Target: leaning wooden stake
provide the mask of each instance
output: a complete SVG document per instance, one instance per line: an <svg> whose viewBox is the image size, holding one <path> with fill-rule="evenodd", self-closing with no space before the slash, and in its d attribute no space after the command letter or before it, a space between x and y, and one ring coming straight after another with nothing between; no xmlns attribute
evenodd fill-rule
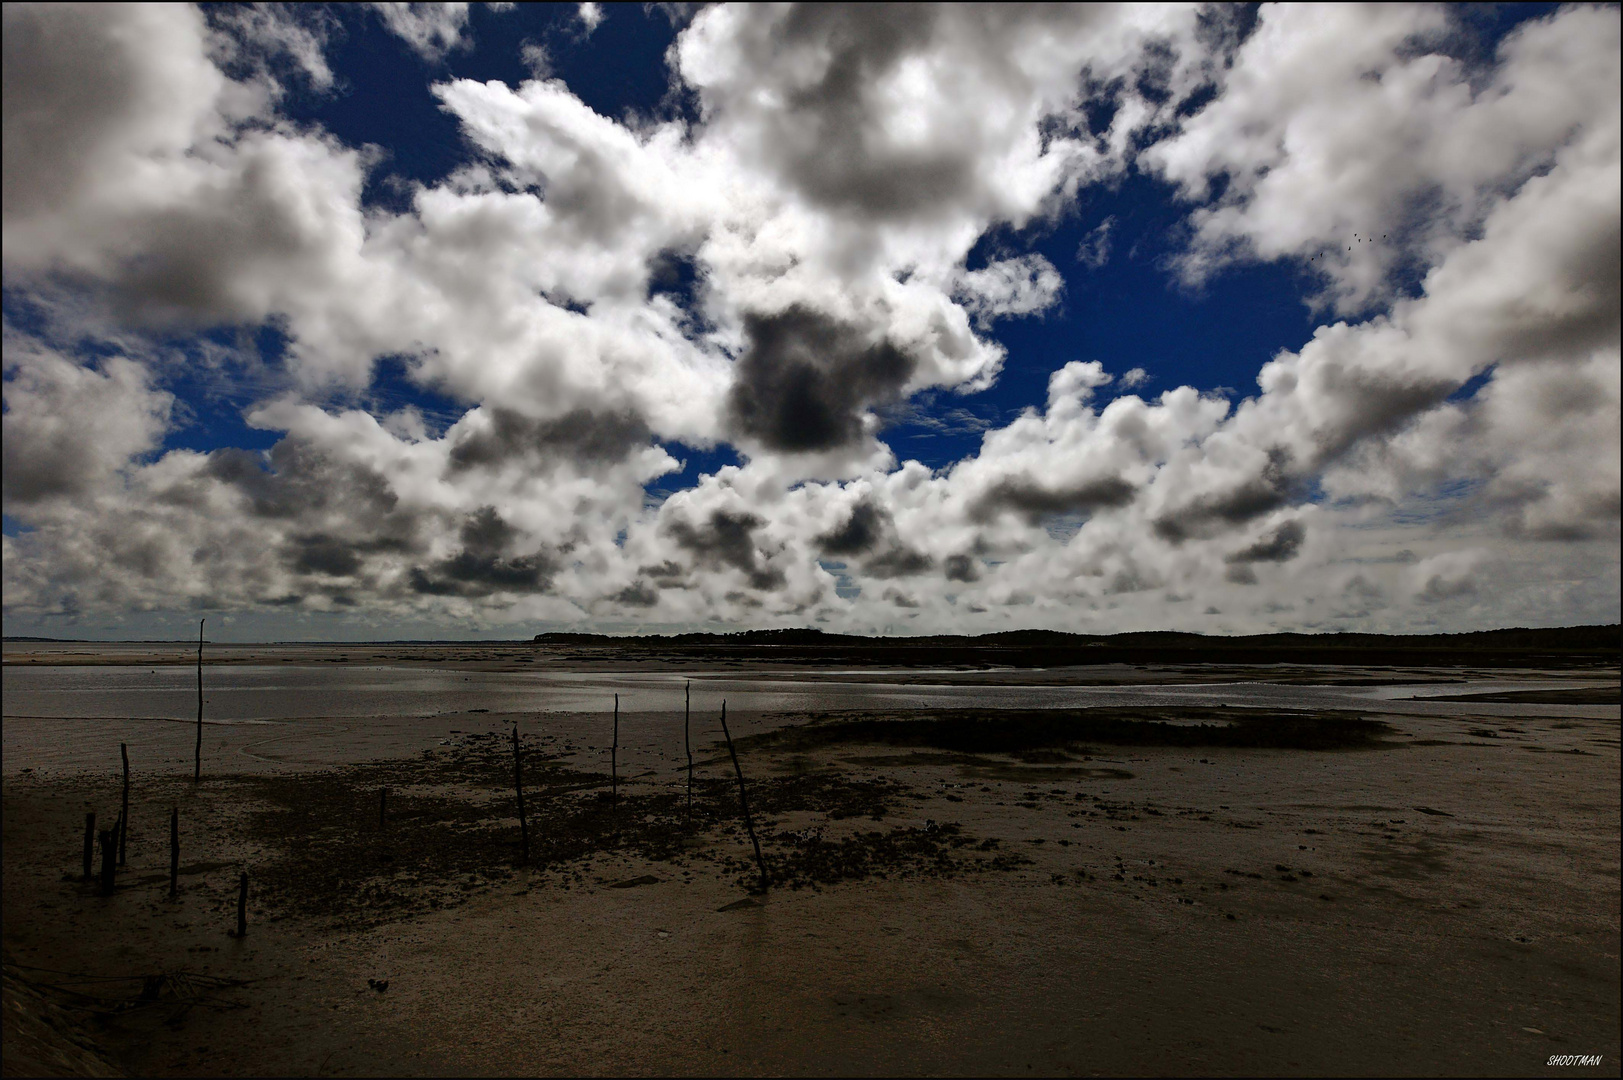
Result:
<svg viewBox="0 0 1623 1080"><path fill-rule="evenodd" d="M687 813L690 824L692 817L693 775L694 764L691 746L690 728L691 710L691 680L686 683L685 693L684 737L688 765L687 772Z"/></svg>
<svg viewBox="0 0 1623 1080"><path fill-rule="evenodd" d="M619 705L617 692L614 696L614 712L613 733L611 747L611 796L617 800L617 753L618 731L618 719Z"/></svg>
<svg viewBox="0 0 1623 1080"><path fill-rule="evenodd" d="M721 711L721 722L731 758L734 765L740 788L740 799L742 813L748 834L753 846L761 878L760 891L765 892L768 887L768 875L761 849L753 825L747 802L747 794L744 780L738 758L726 724L726 704L724 699Z"/></svg>
<svg viewBox="0 0 1623 1080"><path fill-rule="evenodd" d="M100 831L98 835L101 852L100 893L104 896L110 896L114 891L117 849L117 829Z"/></svg>
<svg viewBox="0 0 1623 1080"><path fill-rule="evenodd" d="M178 879L180 847L179 842L178 807L172 807L170 826L170 881L169 894L171 899L175 898L178 892Z"/></svg>
<svg viewBox="0 0 1623 1080"><path fill-rule="evenodd" d="M95 824L95 812L87 812L85 816L85 825L83 841L83 860L82 879L88 881L93 877L94 845L96 835Z"/></svg>
<svg viewBox="0 0 1623 1080"><path fill-rule="evenodd" d="M529 865L529 845L522 779L519 730L515 722L513 733L513 745L517 806L521 835L521 857L523 864Z"/></svg>
<svg viewBox="0 0 1623 1080"><path fill-rule="evenodd" d="M200 619L199 637L197 653L197 716L194 758L194 782L200 781L201 751L203 732L203 679L202 668L205 619Z"/></svg>
<svg viewBox="0 0 1623 1080"><path fill-rule="evenodd" d="M120 746L123 771L123 781L120 822L121 820L118 857L118 864L122 866L127 863L127 828L129 805L130 772L127 748L127 744L121 742Z"/></svg>
<svg viewBox="0 0 1623 1080"><path fill-rule="evenodd" d="M248 874L242 871L239 881L239 891L237 909L237 923L236 936L241 939L246 933L246 908L249 884Z"/></svg>

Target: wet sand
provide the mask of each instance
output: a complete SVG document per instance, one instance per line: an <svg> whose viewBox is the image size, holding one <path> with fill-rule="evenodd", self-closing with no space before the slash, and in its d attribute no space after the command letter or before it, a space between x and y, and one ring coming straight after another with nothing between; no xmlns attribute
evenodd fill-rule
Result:
<svg viewBox="0 0 1623 1080"><path fill-rule="evenodd" d="M1328 714L1244 713L1256 723L1350 732L1340 749L1235 744L1207 714L1165 709L1079 717L1076 739L1039 735L1002 747L951 727L945 714L730 715L774 886L761 897L715 718L696 714L698 802L688 823L677 712L640 715L661 739L630 735L619 756L620 798L609 798L599 716L463 714L267 734L244 724L208 731L205 782L189 782L190 725L148 721L135 760L129 863L110 899L76 881L84 809L105 823L117 809L116 758L100 769L5 763L4 938L7 961L36 981L188 971L247 981L189 1009L164 990L139 1009L141 982L74 983L100 1003L54 990L124 1069L147 1074L975 1073L1536 1074L1552 1054L1605 1054L1600 1074L1619 1073L1619 726L1615 708L1507 718L1514 701L1453 717L1359 712L1380 730L1356 729ZM515 718L524 734L533 865L520 868L508 736ZM167 812L178 804L183 822L182 895L167 901ZM254 881L246 939L231 938L239 870ZM390 787L391 820L378 828L377 788Z"/></svg>

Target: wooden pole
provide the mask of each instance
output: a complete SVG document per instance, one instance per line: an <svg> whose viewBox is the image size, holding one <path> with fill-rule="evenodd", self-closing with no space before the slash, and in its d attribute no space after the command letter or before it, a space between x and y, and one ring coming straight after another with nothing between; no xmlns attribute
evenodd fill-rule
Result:
<svg viewBox="0 0 1623 1080"><path fill-rule="evenodd" d="M170 899L175 898L178 892L178 878L180 849L179 840L178 807L172 807L170 823Z"/></svg>
<svg viewBox="0 0 1623 1080"><path fill-rule="evenodd" d="M246 908L249 885L249 881L247 872L242 872L239 881L239 891L237 909L237 924L236 937L241 938L246 936Z"/></svg>
<svg viewBox="0 0 1623 1080"><path fill-rule="evenodd" d="M741 808L747 831L755 853L761 878L760 891L765 892L768 887L768 876L762 853L752 822L747 803L747 794L744 780L738 758L726 724L726 702L722 702L721 722L739 784Z"/></svg>
<svg viewBox="0 0 1623 1080"><path fill-rule="evenodd" d="M117 860L117 853L123 846L123 838L125 830L125 823L124 814L121 812L115 822L113 832L115 847L115 865L118 865Z"/></svg>
<svg viewBox="0 0 1623 1080"><path fill-rule="evenodd" d="M517 806L521 835L521 859L526 866L529 861L529 844L523 792L520 747L520 737L516 721L513 732L513 745Z"/></svg>
<svg viewBox="0 0 1623 1080"><path fill-rule="evenodd" d="M199 637L197 653L197 718L194 757L194 783L200 781L201 750L203 734L203 679L202 668L205 619L200 619Z"/></svg>
<svg viewBox="0 0 1623 1080"><path fill-rule="evenodd" d="M619 701L617 692L614 696L614 711L613 734L611 746L611 796L617 800L617 757L618 723Z"/></svg>
<svg viewBox="0 0 1623 1080"><path fill-rule="evenodd" d="M101 830L98 835L101 852L100 895L109 896L114 892L114 884L116 869L117 843L117 830Z"/></svg>
<svg viewBox="0 0 1623 1080"><path fill-rule="evenodd" d="M127 864L127 828L129 805L130 772L127 748L127 744L121 742L120 747L123 772L123 781L120 819L121 823L118 862L121 866Z"/></svg>
<svg viewBox="0 0 1623 1080"><path fill-rule="evenodd" d="M95 828L95 812L86 812L83 842L83 866L82 879L87 881L93 877L94 846L96 833Z"/></svg>
<svg viewBox="0 0 1623 1080"><path fill-rule="evenodd" d="M690 825L692 817L693 779L694 762L691 747L691 680L688 680L685 687L684 738L687 758L687 812Z"/></svg>

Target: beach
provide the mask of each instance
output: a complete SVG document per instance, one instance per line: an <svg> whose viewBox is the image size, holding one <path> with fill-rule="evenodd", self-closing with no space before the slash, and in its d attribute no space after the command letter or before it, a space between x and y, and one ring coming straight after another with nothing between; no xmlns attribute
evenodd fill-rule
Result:
<svg viewBox="0 0 1623 1080"><path fill-rule="evenodd" d="M836 675L800 670L693 672L636 662L621 673L695 678L693 809L689 810L680 699L627 709L611 767L608 711L489 711L205 724L204 780L190 780L191 726L182 715L115 722L6 715L4 927L7 966L67 1009L117 1068L154 1075L689 1074L1536 1074L1554 1054L1604 1054L1599 1073L1617 1075L1619 1056L1619 734L1614 664L1582 670L1404 671L1384 680L1416 689L1348 709L1190 702L1173 694L1077 709L915 707L908 683L1029 687L1145 683L1142 672L1105 680L1099 670L862 676L904 707L739 709L729 713L737 770L717 722L710 676L815 683ZM78 879L84 812L108 824L119 801L118 741L129 745L133 771L128 861L110 898ZM444 648L425 664L445 673L520 665L516 655ZM530 858L525 864L513 790L513 726L520 731ZM169 808L181 819L180 895L169 900ZM741 771L767 871L765 891L737 795ZM1291 669L1276 680L1311 696L1335 674ZM233 937L240 873L249 874L248 933ZM1429 707L1412 696L1509 695ZM1225 684L1218 670L1149 682ZM281 663L287 654L244 650L234 663ZM1258 685L1257 671L1228 671L1235 687Z"/></svg>

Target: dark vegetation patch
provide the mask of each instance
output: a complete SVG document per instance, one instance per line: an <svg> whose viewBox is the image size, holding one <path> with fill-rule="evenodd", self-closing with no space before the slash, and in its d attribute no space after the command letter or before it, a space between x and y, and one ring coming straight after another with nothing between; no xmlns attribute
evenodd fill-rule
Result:
<svg viewBox="0 0 1623 1080"><path fill-rule="evenodd" d="M1347 713L1327 711L1299 712L1226 708L1130 708L1039 710L938 711L914 718L858 713L751 736L741 745L802 752L846 743L920 747L964 753L1004 753L1035 761L1053 760L1044 753L1061 748L1084 748L1089 744L1186 747L1271 748L1315 750L1357 749L1377 746L1392 729L1386 723Z"/></svg>
<svg viewBox="0 0 1623 1080"><path fill-rule="evenodd" d="M923 827L897 827L885 831L873 830L835 839L824 839L821 829L769 833L765 838L769 876L774 886L802 889L878 877L952 876L966 871L1011 869L1032 861L1020 854L979 854L996 851L997 841L976 841L963 833L960 824L928 822ZM728 868L740 871L739 883L747 887L754 882L755 866L742 860L729 860Z"/></svg>
<svg viewBox="0 0 1623 1080"><path fill-rule="evenodd" d="M268 850L268 860L254 871L256 896L278 913L326 918L342 926L368 926L459 903L469 895L513 878L522 861L510 742L497 735L471 737L454 749L428 751L419 759L345 767L319 773L240 778L254 805L247 813L246 838ZM598 854L621 853L673 864L718 857L692 847L693 838L742 837L736 780L726 775L696 777L691 818L683 778L676 777L654 789L622 779L618 797L611 796L607 774L577 770L544 755L526 740L525 797L531 867L549 871L560 888L584 882L585 861ZM821 833L778 834L773 816L808 811L827 821L863 817L879 822L909 790L893 781L849 779L825 770L785 776L749 775L750 806L773 854L774 879L789 885L828 884L888 873L938 872L966 864L943 854L962 840L955 826L867 833L841 841L821 841ZM380 824L380 789L387 788L385 819Z"/></svg>
<svg viewBox="0 0 1623 1080"><path fill-rule="evenodd" d="M1569 705L1617 705L1623 702L1619 686L1573 689L1555 689L1494 692L1454 695L1429 696L1426 700L1492 703Z"/></svg>

